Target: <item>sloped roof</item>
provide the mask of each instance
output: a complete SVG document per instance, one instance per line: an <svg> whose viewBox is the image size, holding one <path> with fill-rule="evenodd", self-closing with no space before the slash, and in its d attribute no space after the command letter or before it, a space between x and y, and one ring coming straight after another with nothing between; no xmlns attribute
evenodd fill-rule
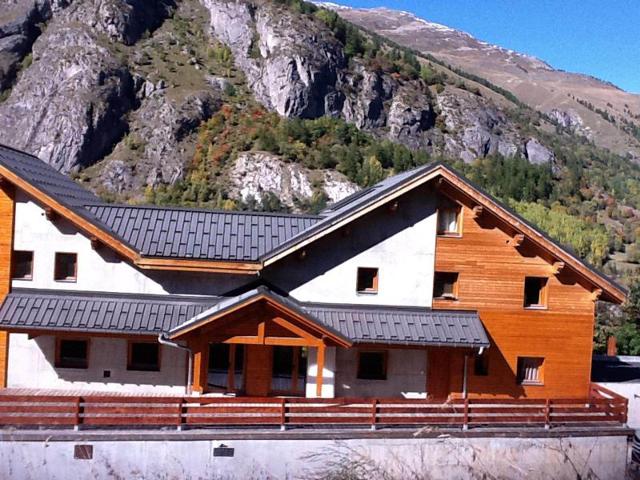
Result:
<svg viewBox="0 0 640 480"><path fill-rule="evenodd" d="M46 163L34 156L0 144L0 164L4 166L40 190L58 199L66 205L74 207L83 207L88 204L103 203L98 197L68 177L62 174Z"/></svg>
<svg viewBox="0 0 640 480"><path fill-rule="evenodd" d="M193 209L114 205L102 204L87 206L90 212L120 238L132 246L144 256L178 258L254 261L283 242L308 228L319 220L317 216L221 211L210 211Z"/></svg>
<svg viewBox="0 0 640 480"><path fill-rule="evenodd" d="M98 292L73 292L21 289L15 289L6 298L0 308L0 328L36 330L58 330L72 332L86 332L142 334L156 334L168 331L207 309L220 300L218 297L195 297L160 295L127 295Z"/></svg>
<svg viewBox="0 0 640 480"><path fill-rule="evenodd" d="M477 347L488 347L490 343L477 312L471 311L456 311L434 310L417 307L402 307L318 304L304 304L303 309L325 324L340 332L355 343L370 343L426 346Z"/></svg>
<svg viewBox="0 0 640 480"><path fill-rule="evenodd" d="M215 316L221 316L235 307L265 296L306 318L346 346L352 343L372 343L423 346L489 347L488 337L476 312L452 311L435 311L421 307L399 308L384 306L301 304L292 298L281 295L262 286L233 297L198 297L159 295L127 295L111 293L16 289L7 296L0 308L0 328L9 330L131 334L136 335L155 335L168 332L173 338L186 330L197 328Z"/></svg>

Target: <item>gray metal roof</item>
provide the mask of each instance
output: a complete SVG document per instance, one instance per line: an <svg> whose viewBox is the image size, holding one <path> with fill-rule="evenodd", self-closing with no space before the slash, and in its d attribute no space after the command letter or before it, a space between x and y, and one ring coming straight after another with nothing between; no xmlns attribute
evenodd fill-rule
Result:
<svg viewBox="0 0 640 480"><path fill-rule="evenodd" d="M371 343L425 346L486 347L490 345L489 340L477 312L465 311L446 311L415 307L406 308L400 307L349 305L307 304L302 307L323 323L340 332L355 343Z"/></svg>
<svg viewBox="0 0 640 480"><path fill-rule="evenodd" d="M163 295L127 295L98 292L69 292L46 290L17 289L8 295L0 308L0 328L11 330L54 330L70 332L145 334L170 333L173 337L188 328L202 324L212 317L259 296L264 295L284 305L347 342L429 346L478 347L489 346L488 337L476 312L454 311L437 311L415 307L408 308L377 306L314 304L302 304L289 297L274 292L263 285L233 297L194 297Z"/></svg>
<svg viewBox="0 0 640 480"><path fill-rule="evenodd" d="M339 330L321 321L302 308L300 304L293 298L276 293L264 285L262 285L233 297L228 297L184 323L176 327L170 332L171 336L175 337L185 330L206 323L211 317L223 314L228 310L259 297L264 296L280 304L285 306L341 339L345 340L349 343L349 337L345 335Z"/></svg>
<svg viewBox="0 0 640 480"><path fill-rule="evenodd" d="M102 201L89 191L78 184L70 178L62 174L46 163L34 156L0 144L0 164L40 190L68 206L75 207L82 207L87 204L98 203Z"/></svg>
<svg viewBox="0 0 640 480"><path fill-rule="evenodd" d="M127 295L96 292L72 292L40 290L16 289L6 297L0 309L0 328L21 329L59 330L74 332L99 332L141 334L156 334L167 331L195 316L219 301L219 297L187 297L164 295Z"/></svg>
<svg viewBox="0 0 640 480"><path fill-rule="evenodd" d="M145 256L240 261L256 261L262 255L311 226L319 220L317 216L281 214L198 210L194 209L113 205L104 204L87 206L92 214L118 236Z"/></svg>

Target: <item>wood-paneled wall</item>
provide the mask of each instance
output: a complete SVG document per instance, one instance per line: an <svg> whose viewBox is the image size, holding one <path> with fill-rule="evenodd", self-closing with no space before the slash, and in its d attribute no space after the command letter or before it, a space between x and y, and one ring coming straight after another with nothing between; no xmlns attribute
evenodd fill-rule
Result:
<svg viewBox="0 0 640 480"><path fill-rule="evenodd" d="M477 310L491 340L489 351L489 371L487 376L474 376L472 358L468 367L468 389L470 397L516 397L587 398L589 391L595 304L589 285L565 267L557 276L553 272L553 259L543 258L526 239L517 247L518 241L513 239L507 227L486 211L476 219L469 203L462 206L462 234L459 238L437 237L435 271L458 272L458 300L434 300L433 307L439 309L456 309ZM517 356L544 357L543 386L521 386L516 382ZM524 309L524 282L526 276L548 277L547 291L548 305L546 310ZM461 391L461 360L464 352L455 352L455 365L451 357L450 393L456 394Z"/></svg>
<svg viewBox="0 0 640 480"><path fill-rule="evenodd" d="M3 301L5 296L10 292L11 284L11 259L13 247L14 215L14 187L5 183L0 186L0 302ZM6 331L0 331L0 388L6 387L9 336Z"/></svg>

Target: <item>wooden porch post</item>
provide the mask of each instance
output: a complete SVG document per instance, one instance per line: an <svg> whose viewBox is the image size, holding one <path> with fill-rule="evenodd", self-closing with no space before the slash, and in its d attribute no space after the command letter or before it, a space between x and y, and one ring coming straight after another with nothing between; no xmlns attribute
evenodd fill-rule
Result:
<svg viewBox="0 0 640 480"><path fill-rule="evenodd" d="M325 360L325 348L324 341L318 345L317 350L317 361L316 384L316 397L322 397L323 375L324 366Z"/></svg>
<svg viewBox="0 0 640 480"><path fill-rule="evenodd" d="M194 392L203 393L207 383L208 357L208 342L203 338L196 338L193 343L194 343L193 349L194 353L193 371L193 386L192 391Z"/></svg>

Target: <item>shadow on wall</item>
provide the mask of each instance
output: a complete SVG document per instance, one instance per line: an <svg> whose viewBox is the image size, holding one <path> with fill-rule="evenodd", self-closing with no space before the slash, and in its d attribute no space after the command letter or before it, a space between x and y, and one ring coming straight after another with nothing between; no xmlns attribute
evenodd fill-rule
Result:
<svg viewBox="0 0 640 480"><path fill-rule="evenodd" d="M307 248L305 258L301 259L296 252L275 266L266 268L262 276L284 290L290 291L322 275L337 266L342 264L361 253L430 217L435 214L435 194L429 186L423 186L402 196L398 202L398 208L393 211L385 205L317 241Z"/></svg>
<svg viewBox="0 0 640 480"><path fill-rule="evenodd" d="M127 369L128 353L128 339L100 337L87 337L80 334L72 336L65 336L67 339L88 340L88 368L56 368L56 336L44 335L26 341L35 343L29 347L39 351L44 362L32 361L30 367L37 368L27 383L31 386L44 388L95 387L116 389L124 384L145 387L172 387L183 388L186 382L186 353L169 347L160 346L160 371L135 371Z"/></svg>

